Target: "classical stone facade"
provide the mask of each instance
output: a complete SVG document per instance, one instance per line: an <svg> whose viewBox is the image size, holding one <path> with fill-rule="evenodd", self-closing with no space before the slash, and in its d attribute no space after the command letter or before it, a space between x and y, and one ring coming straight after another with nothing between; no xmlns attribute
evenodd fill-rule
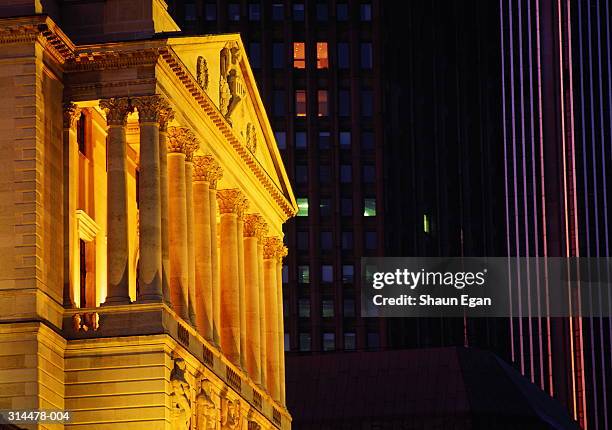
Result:
<svg viewBox="0 0 612 430"><path fill-rule="evenodd" d="M68 424L28 424L25 428L150 429L290 429L292 420L285 406L281 262L287 251L282 244L282 224L296 213L297 207L239 36L182 37L161 0L45 2L22 0L0 8L0 85L2 92L0 131L0 319L0 409L70 409L73 418Z"/></svg>

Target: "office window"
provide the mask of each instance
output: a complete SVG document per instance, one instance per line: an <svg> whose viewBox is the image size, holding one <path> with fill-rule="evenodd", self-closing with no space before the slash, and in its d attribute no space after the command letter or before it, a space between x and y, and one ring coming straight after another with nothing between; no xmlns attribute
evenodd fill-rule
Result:
<svg viewBox="0 0 612 430"><path fill-rule="evenodd" d="M282 282L283 284L287 284L289 282L288 275L288 265L284 264L282 267Z"/></svg>
<svg viewBox="0 0 612 430"><path fill-rule="evenodd" d="M283 131L278 131L274 133L274 134L278 149L282 150L286 149L286 133Z"/></svg>
<svg viewBox="0 0 612 430"><path fill-rule="evenodd" d="M332 203L330 198L321 198L320 201L320 216L322 217L331 216L332 212Z"/></svg>
<svg viewBox="0 0 612 430"><path fill-rule="evenodd" d="M272 5L272 17L274 21L280 21L284 20L284 5L281 3L277 3Z"/></svg>
<svg viewBox="0 0 612 430"><path fill-rule="evenodd" d="M361 148L364 150L370 150L374 149L374 133L372 132L366 131L368 132L362 132L361 143Z"/></svg>
<svg viewBox="0 0 612 430"><path fill-rule="evenodd" d="M231 3L228 6L228 19L231 21L239 21L241 16L240 5L241 4Z"/></svg>
<svg viewBox="0 0 612 430"><path fill-rule="evenodd" d="M320 131L318 137L318 145L319 149L329 149L330 145L330 132L324 131Z"/></svg>
<svg viewBox="0 0 612 430"><path fill-rule="evenodd" d="M353 332L348 332L344 334L344 349L347 350L355 350L356 348L356 334Z"/></svg>
<svg viewBox="0 0 612 430"><path fill-rule="evenodd" d="M259 21L261 18L261 5L258 3L250 3L248 7L249 16L249 20L252 21Z"/></svg>
<svg viewBox="0 0 612 430"><path fill-rule="evenodd" d="M328 165L323 165L319 166L319 179L321 184L329 184L331 181L331 167Z"/></svg>
<svg viewBox="0 0 612 430"><path fill-rule="evenodd" d="M344 317L354 317L355 315L355 303L354 299L350 298L345 298L343 302L343 311Z"/></svg>
<svg viewBox="0 0 612 430"><path fill-rule="evenodd" d="M288 315L289 313L289 300L286 298L284 298L283 301L283 311L284 315Z"/></svg>
<svg viewBox="0 0 612 430"><path fill-rule="evenodd" d="M284 333L284 351L290 351L290 334L288 333Z"/></svg>
<svg viewBox="0 0 612 430"><path fill-rule="evenodd" d="M308 168L306 165L300 164L296 164L295 169L295 180L297 184L307 184L308 180Z"/></svg>
<svg viewBox="0 0 612 430"><path fill-rule="evenodd" d="M336 334L327 332L328 333L323 333L323 351L331 351L335 350L335 335Z"/></svg>
<svg viewBox="0 0 612 430"><path fill-rule="evenodd" d="M344 164L340 166L340 182L343 183L351 183L352 181L352 166L350 165L344 165Z"/></svg>
<svg viewBox="0 0 612 430"><path fill-rule="evenodd" d="M346 117L350 116L350 92L347 90L340 90L338 93L338 114L342 117Z"/></svg>
<svg viewBox="0 0 612 430"><path fill-rule="evenodd" d="M380 337L379 333L375 332L371 332L367 334L367 344L368 348L379 348L380 346Z"/></svg>
<svg viewBox="0 0 612 430"><path fill-rule="evenodd" d="M371 90L363 90L361 93L361 113L363 117L371 117L373 114L373 95Z"/></svg>
<svg viewBox="0 0 612 430"><path fill-rule="evenodd" d="M332 232L330 231L324 231L320 232L320 246L322 250L331 250L332 248Z"/></svg>
<svg viewBox="0 0 612 430"><path fill-rule="evenodd" d="M337 20L340 21L346 21L349 19L349 15L348 4L346 3L338 3L336 9Z"/></svg>
<svg viewBox="0 0 612 430"><path fill-rule="evenodd" d="M326 283L330 283L333 282L333 266L331 265L322 265L321 268L321 281Z"/></svg>
<svg viewBox="0 0 612 430"><path fill-rule="evenodd" d="M371 69L372 67L373 62L372 57L372 44L370 43L361 43L361 68L366 69Z"/></svg>
<svg viewBox="0 0 612 430"><path fill-rule="evenodd" d="M344 231L346 232L342 232L342 242L341 246L343 251L349 251L353 249L353 232L349 231Z"/></svg>
<svg viewBox="0 0 612 430"><path fill-rule="evenodd" d="M375 250L377 246L377 236L376 232L370 231L366 231L365 234L365 248L368 250Z"/></svg>
<svg viewBox="0 0 612 430"><path fill-rule="evenodd" d="M278 69L285 67L285 52L284 43L280 42L275 42L272 46L273 68Z"/></svg>
<svg viewBox="0 0 612 430"><path fill-rule="evenodd" d="M307 116L306 115L306 91L304 90L296 90L295 93L295 106L296 116L301 117Z"/></svg>
<svg viewBox="0 0 612 430"><path fill-rule="evenodd" d="M297 131L295 134L295 140L294 144L296 149L306 149L307 147L307 133L304 131Z"/></svg>
<svg viewBox="0 0 612 430"><path fill-rule="evenodd" d="M293 60L294 68L299 69L305 69L306 64L305 47L305 42L293 42Z"/></svg>
<svg viewBox="0 0 612 430"><path fill-rule="evenodd" d="M298 265L297 279L298 283L303 284L309 284L310 282L309 270L309 266L305 265L300 265L299 267Z"/></svg>
<svg viewBox="0 0 612 430"><path fill-rule="evenodd" d="M329 111L328 108L328 91L326 90L318 90L317 92L318 112L318 116L328 116Z"/></svg>
<svg viewBox="0 0 612 430"><path fill-rule="evenodd" d="M372 19L372 13L371 4L367 3L364 3L360 5L360 17L361 21L371 21Z"/></svg>
<svg viewBox="0 0 612 430"><path fill-rule="evenodd" d="M427 214L424 214L423 217L423 232L428 234L429 232L430 234L430 223L429 218Z"/></svg>
<svg viewBox="0 0 612 430"><path fill-rule="evenodd" d="M342 69L346 69L350 67L349 54L349 44L344 42L340 42L342 43L338 43L337 47L338 53L338 67Z"/></svg>
<svg viewBox="0 0 612 430"><path fill-rule="evenodd" d="M296 21L304 21L305 17L305 8L303 3L297 3L293 5L293 19Z"/></svg>
<svg viewBox="0 0 612 430"><path fill-rule="evenodd" d="M333 317L334 315L334 304L333 300L329 299L324 299L321 304L322 316L322 317L326 318Z"/></svg>
<svg viewBox="0 0 612 430"><path fill-rule="evenodd" d="M339 141L340 147L344 147L345 148L350 147L351 143L351 133L348 131L343 131L339 133Z"/></svg>
<svg viewBox="0 0 612 430"><path fill-rule="evenodd" d="M311 349L311 337L310 333L300 333L299 336L299 347L300 351L305 352L310 351Z"/></svg>
<svg viewBox="0 0 612 430"><path fill-rule="evenodd" d="M284 91L280 90L273 90L273 112L275 116L284 116L286 112L285 103L285 95Z"/></svg>
<svg viewBox="0 0 612 430"><path fill-rule="evenodd" d="M363 165L362 174L362 178L363 182L367 184L371 184L375 183L376 175L376 173L374 165L373 165L365 164L367 165Z"/></svg>
<svg viewBox="0 0 612 430"><path fill-rule="evenodd" d="M342 268L342 282L345 283L352 283L354 279L354 266L352 265L343 265Z"/></svg>
<svg viewBox="0 0 612 430"><path fill-rule="evenodd" d="M317 42L316 46L317 50L317 69L326 69L329 67L328 50L328 46L327 42Z"/></svg>
<svg viewBox="0 0 612 430"><path fill-rule="evenodd" d="M350 198L342 198L341 201L341 215L344 216L352 216L352 199Z"/></svg>
<svg viewBox="0 0 612 430"><path fill-rule="evenodd" d="M214 3L206 3L205 6L204 10L205 14L205 19L208 21L216 21L217 17L217 11L216 4Z"/></svg>
<svg viewBox="0 0 612 430"><path fill-rule="evenodd" d="M298 313L299 317L303 317L306 318L310 317L310 300L307 298L302 298L298 300Z"/></svg>
<svg viewBox="0 0 612 430"><path fill-rule="evenodd" d="M261 46L259 42L251 42L249 45L249 59L250 63L253 68L260 68L261 66Z"/></svg>
<svg viewBox="0 0 612 430"><path fill-rule="evenodd" d="M298 250L307 250L309 247L309 235L307 231L298 231L297 234L297 246Z"/></svg>
<svg viewBox="0 0 612 430"><path fill-rule="evenodd" d="M323 22L328 20L328 4L326 3L318 3L316 6L316 12L317 20Z"/></svg>
<svg viewBox="0 0 612 430"><path fill-rule="evenodd" d="M376 216L376 199L374 198L365 198L364 201L364 209L363 216L366 217L371 217Z"/></svg>
<svg viewBox="0 0 612 430"><path fill-rule="evenodd" d="M196 6L194 3L185 3L184 6L184 17L185 21L189 22L193 22L196 21L197 17L197 13Z"/></svg>
<svg viewBox="0 0 612 430"><path fill-rule="evenodd" d="M78 150L81 154L87 158L89 158L88 147L86 140L86 136L87 120L85 113L81 112L77 121L76 128Z"/></svg>
<svg viewBox="0 0 612 430"><path fill-rule="evenodd" d="M297 198L298 211L297 215L298 217L303 216L308 216L308 208L309 210L308 198Z"/></svg>

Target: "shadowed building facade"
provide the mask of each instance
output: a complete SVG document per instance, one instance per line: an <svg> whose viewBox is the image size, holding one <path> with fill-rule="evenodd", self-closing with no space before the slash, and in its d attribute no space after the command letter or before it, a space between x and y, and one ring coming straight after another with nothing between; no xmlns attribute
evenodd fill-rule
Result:
<svg viewBox="0 0 612 430"><path fill-rule="evenodd" d="M2 258L0 272L0 409L55 409L72 411L71 422L64 425L24 425L33 428L256 429L290 429L292 420L285 406L282 306L283 223L298 209L241 41L237 34L185 38L166 10L165 2L111 0L104 2L16 2L0 7L0 85L4 92L0 130L0 157L5 167L0 175Z"/></svg>

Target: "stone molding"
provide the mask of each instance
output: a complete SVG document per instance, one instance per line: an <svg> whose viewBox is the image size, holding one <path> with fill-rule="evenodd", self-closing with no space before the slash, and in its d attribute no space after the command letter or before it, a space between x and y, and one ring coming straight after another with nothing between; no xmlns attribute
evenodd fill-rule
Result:
<svg viewBox="0 0 612 430"><path fill-rule="evenodd" d="M108 125L125 126L127 125L127 116L134 110L126 96L121 98L113 98L100 100L99 105L105 111L107 123Z"/></svg>

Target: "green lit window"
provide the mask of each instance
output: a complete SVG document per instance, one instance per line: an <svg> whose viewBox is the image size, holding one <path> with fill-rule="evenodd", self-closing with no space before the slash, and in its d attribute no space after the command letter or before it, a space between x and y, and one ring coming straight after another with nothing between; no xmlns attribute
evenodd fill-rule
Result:
<svg viewBox="0 0 612 430"><path fill-rule="evenodd" d="M298 210L297 216L308 216L308 209L309 207L308 202L308 198L297 198Z"/></svg>
<svg viewBox="0 0 612 430"><path fill-rule="evenodd" d="M424 233L430 233L430 223L429 218L427 214L424 214L423 217L423 229Z"/></svg>
<svg viewBox="0 0 612 430"><path fill-rule="evenodd" d="M321 306L322 312L322 317L333 317L334 315L334 304L333 300L322 300L322 308Z"/></svg>
<svg viewBox="0 0 612 430"><path fill-rule="evenodd" d="M300 265L302 266L298 266L298 270L297 277L298 283L302 284L306 284L310 283L309 268L309 266L305 265Z"/></svg>
<svg viewBox="0 0 612 430"><path fill-rule="evenodd" d="M364 211L363 216L366 217L371 217L376 216L376 199L374 198L367 198L365 199L364 200Z"/></svg>

